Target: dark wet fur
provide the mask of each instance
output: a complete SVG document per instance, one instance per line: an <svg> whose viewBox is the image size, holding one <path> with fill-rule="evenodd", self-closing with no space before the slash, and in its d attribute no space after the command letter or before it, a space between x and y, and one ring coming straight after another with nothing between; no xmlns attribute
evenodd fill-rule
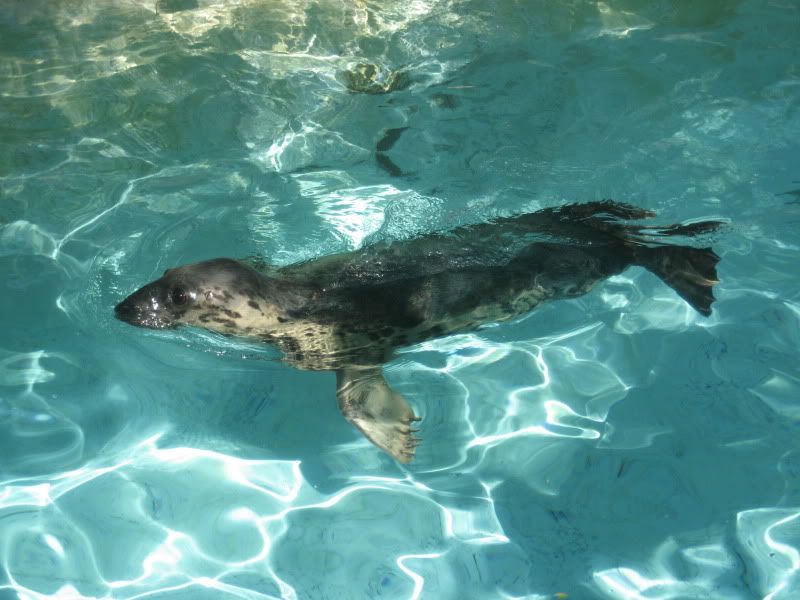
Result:
<svg viewBox="0 0 800 600"><path fill-rule="evenodd" d="M470 225L404 242L372 245L354 252L323 258L277 270L276 276L283 293L281 303L291 318L330 324L338 335L340 356L335 362L382 362L393 348L458 331L473 328L486 321L506 319L529 311L542 301L580 296L599 281L619 273L634 264L652 271L704 316L710 314L718 257L711 249L669 244L671 236L689 237L716 231L723 223L716 221L658 227L623 223L627 220L650 218L653 213L628 205L607 201L542 210L535 213L498 218L489 223ZM531 289L534 296L525 299Z"/></svg>
<svg viewBox="0 0 800 600"><path fill-rule="evenodd" d="M147 285L117 306L117 316L131 323L153 327L171 327L185 309L173 308L172 320L149 309L149 305L169 306L169 287L177 282L192 287L194 279L214 273L229 274L227 282L213 291L224 298L242 297L250 308L272 305L276 327L260 334L262 338L278 345L296 366L309 369L334 369L347 364L381 364L395 348L521 315L545 301L581 296L598 282L637 264L656 274L701 314L710 315L719 258L711 249L672 244L671 239L710 234L723 224L718 221L656 226L628 222L653 217L652 212L609 200L542 210L458 228L392 244L377 243L355 251L325 257L277 269L261 263L256 269L230 259L217 259L168 271L162 279ZM240 314L219 306L197 315L201 324L222 324L225 333L237 333ZM319 344L307 335L306 323L320 326L331 333L336 343Z"/></svg>
<svg viewBox="0 0 800 600"><path fill-rule="evenodd" d="M166 329L186 322L230 335L250 336L277 345L287 362L302 369L337 370L337 401L342 414L369 440L402 463L412 461L419 441L412 425L418 418L407 401L387 384L381 368L396 348L524 314L544 301L581 296L593 285L636 264L648 268L704 316L711 313L718 257L712 250L673 243L675 239L711 234L723 224L717 220L657 227L628 222L654 216L648 211L609 200L544 210L462 227L392 244L378 243L363 248L277 269L258 261L250 264L230 259L216 259L169 270L161 278L136 291L115 307L117 317L134 325Z"/></svg>

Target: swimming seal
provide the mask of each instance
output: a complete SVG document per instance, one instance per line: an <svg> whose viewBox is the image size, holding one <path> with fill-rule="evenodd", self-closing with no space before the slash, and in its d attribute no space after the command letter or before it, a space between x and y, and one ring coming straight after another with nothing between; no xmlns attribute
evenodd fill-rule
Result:
<svg viewBox="0 0 800 600"><path fill-rule="evenodd" d="M167 270L161 278L146 285L115 306L116 317L132 325L160 329L191 325L231 335L255 338L277 345L285 361L301 369L336 371L338 404L344 416L373 443L403 463L413 459L418 442L411 424L418 419L404 398L388 386L381 369L395 349L459 331L471 330L486 322L506 320L527 312L544 301L582 296L598 282L637 264L656 274L702 315L710 315L718 257L712 250L668 243L671 236L689 237L719 229L721 221L708 221L659 227L624 222L655 216L652 212L612 201L570 205L507 217L395 243L377 243L352 251L278 268L253 266L243 261L219 258Z"/></svg>

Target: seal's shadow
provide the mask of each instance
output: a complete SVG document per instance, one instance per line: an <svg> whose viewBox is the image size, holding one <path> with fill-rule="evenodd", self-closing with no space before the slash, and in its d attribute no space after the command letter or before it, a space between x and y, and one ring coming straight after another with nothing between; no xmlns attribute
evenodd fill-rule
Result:
<svg viewBox="0 0 800 600"><path fill-rule="evenodd" d="M250 459L314 461L330 449L351 441L355 436L354 430L343 418L336 405L335 378L334 373L299 371L274 361L246 361L246 367L241 359L215 357L217 365L199 373L190 386L183 389L172 389L175 394L169 401L172 430L163 440L164 445L176 446L180 444L204 447Z"/></svg>

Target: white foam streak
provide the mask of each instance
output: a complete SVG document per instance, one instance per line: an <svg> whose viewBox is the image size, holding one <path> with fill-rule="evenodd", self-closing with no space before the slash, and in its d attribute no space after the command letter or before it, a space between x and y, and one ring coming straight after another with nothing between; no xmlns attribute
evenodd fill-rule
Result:
<svg viewBox="0 0 800 600"><path fill-rule="evenodd" d="M70 361L64 354L51 354L40 350L32 352L16 354L0 361L0 385L9 386L24 386L27 393L32 393L34 385L45 383L55 378L55 373L44 368L41 363L42 358L59 358ZM28 363L27 367L17 368L17 363Z"/></svg>
<svg viewBox="0 0 800 600"><path fill-rule="evenodd" d="M630 11L615 9L605 2L598 1L596 5L603 25L599 33L600 36L626 37L635 31L651 29L654 25L652 22Z"/></svg>
<svg viewBox="0 0 800 600"><path fill-rule="evenodd" d="M469 442L468 447L485 446L492 446L505 441L519 437L526 436L559 437L559 435L550 431L545 427L538 425L533 425L516 430L500 434L483 436L479 436Z"/></svg>
<svg viewBox="0 0 800 600"><path fill-rule="evenodd" d="M153 178L161 174L160 170L158 173L148 175L130 180L127 186L116 203L95 215L91 218L74 228L62 237L62 238L56 245L50 256L54 259L57 259L63 245L77 233L99 221L108 214L112 212L125 203L126 203L130 194L138 182Z"/></svg>
<svg viewBox="0 0 800 600"><path fill-rule="evenodd" d="M405 565L405 561L414 559L429 560L437 558L445 554L440 552L441 553L415 554L402 555L396 559L396 564L405 574L411 578L414 584L414 588L409 600L417 600L420 596L424 587L425 579L420 575Z"/></svg>
<svg viewBox="0 0 800 600"><path fill-rule="evenodd" d="M61 496L99 477L126 467L134 462L134 457L127 457L113 464L106 466L88 466L55 475L50 482L41 483L35 478L0 481L1 490L0 497L0 510L6 508L14 506L47 506L54 503ZM158 440L162 434L158 434L140 443L139 448L147 448Z"/></svg>
<svg viewBox="0 0 800 600"><path fill-rule="evenodd" d="M647 593L650 589L663 586L668 586L675 581L668 579L648 579L633 569L629 568L620 568L595 573L599 585L612 592L611 596L615 598L621 598L625 600L646 600L655 596Z"/></svg>
<svg viewBox="0 0 800 600"><path fill-rule="evenodd" d="M779 508L761 508L738 512L737 517L737 534L742 543L742 547L746 548L763 580L764 600L776 600L790 597L793 582L797 581L800 570L800 537L800 508ZM779 538L795 540L796 545L792 546Z"/></svg>
<svg viewBox="0 0 800 600"><path fill-rule="evenodd" d="M49 547L61 558L65 558L65 551L63 546L57 538L51 534L46 533L42 535L44 543Z"/></svg>

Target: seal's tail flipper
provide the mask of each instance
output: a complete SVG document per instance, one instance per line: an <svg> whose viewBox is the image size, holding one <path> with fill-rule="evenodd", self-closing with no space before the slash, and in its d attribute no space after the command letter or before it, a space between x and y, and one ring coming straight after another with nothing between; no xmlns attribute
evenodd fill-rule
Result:
<svg viewBox="0 0 800 600"><path fill-rule="evenodd" d="M419 420L402 396L391 389L384 379L381 367L353 367L337 370L337 401L342 414L374 444L402 463L407 463L413 460L419 440L411 435L416 431L411 428L411 422Z"/></svg>
<svg viewBox="0 0 800 600"><path fill-rule="evenodd" d="M674 290L696 310L705 316L711 315L711 306L714 300L713 287L718 282L716 266L720 258L711 248L697 248L685 246L660 245L655 247L639 246L634 247L635 262L655 274Z"/></svg>

